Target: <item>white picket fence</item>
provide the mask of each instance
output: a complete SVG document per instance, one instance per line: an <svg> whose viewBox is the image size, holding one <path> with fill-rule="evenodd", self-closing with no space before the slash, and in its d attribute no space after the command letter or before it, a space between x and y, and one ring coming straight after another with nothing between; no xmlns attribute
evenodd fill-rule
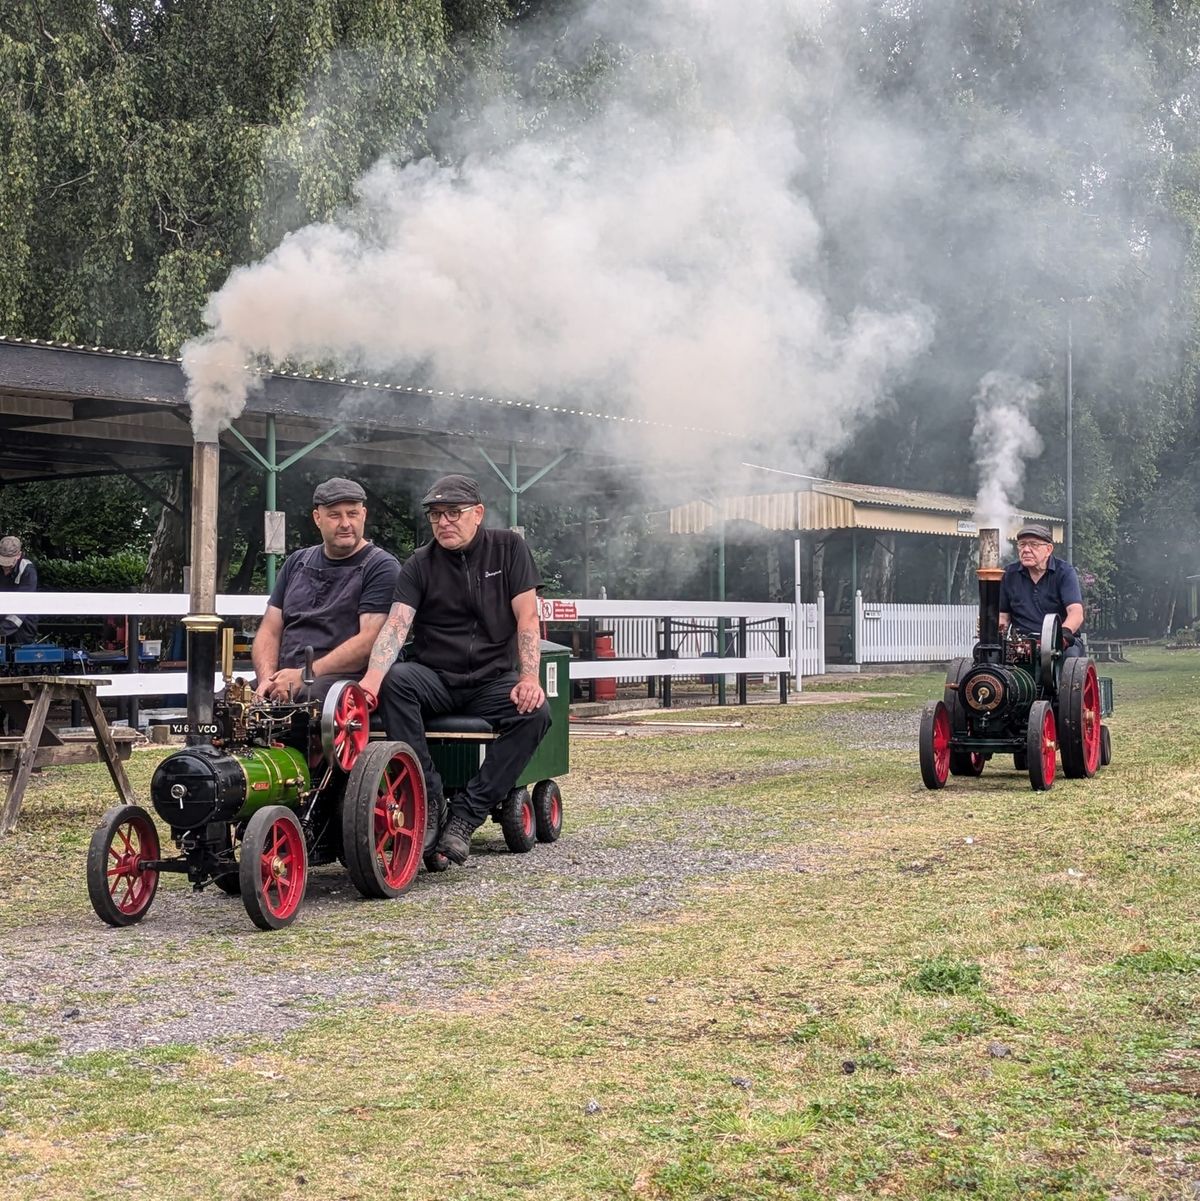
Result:
<svg viewBox="0 0 1200 1201"><path fill-rule="evenodd" d="M855 662L861 663L937 662L971 654L977 638L978 607L970 605L897 604L864 602L861 591L855 595Z"/></svg>

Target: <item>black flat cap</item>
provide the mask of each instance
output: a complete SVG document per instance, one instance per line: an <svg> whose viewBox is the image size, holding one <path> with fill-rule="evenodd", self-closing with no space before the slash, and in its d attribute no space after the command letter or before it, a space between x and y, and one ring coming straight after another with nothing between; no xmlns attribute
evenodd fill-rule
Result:
<svg viewBox="0 0 1200 1201"><path fill-rule="evenodd" d="M423 507L427 508L435 504L458 505L475 505L484 503L477 482L470 477L459 474L449 474L437 480L421 502Z"/></svg>
<svg viewBox="0 0 1200 1201"><path fill-rule="evenodd" d="M1043 524L1029 522L1022 525L1017 533L1016 538L1035 538L1053 544L1054 538L1049 528Z"/></svg>
<svg viewBox="0 0 1200 1201"><path fill-rule="evenodd" d="M313 492L313 506L330 505L343 502L365 502L366 494L361 485L354 481L340 477L334 477L318 485Z"/></svg>

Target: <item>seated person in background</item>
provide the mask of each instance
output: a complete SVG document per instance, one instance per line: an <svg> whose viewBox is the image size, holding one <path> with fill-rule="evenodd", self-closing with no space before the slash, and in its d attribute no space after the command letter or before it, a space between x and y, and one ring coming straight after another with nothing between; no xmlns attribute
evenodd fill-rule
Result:
<svg viewBox="0 0 1200 1201"><path fill-rule="evenodd" d="M357 482L337 477L318 485L313 494L313 520L322 537L322 543L293 552L286 560L269 599L266 613L252 644L257 696L284 701L300 694L306 645L314 648L313 676L328 677L315 691L326 691L335 678L358 675L366 666L371 647L386 618L400 569L395 557L365 539L366 493Z"/></svg>
<svg viewBox="0 0 1200 1201"><path fill-rule="evenodd" d="M1011 621L1022 634L1040 635L1044 618L1051 613L1060 617L1065 657L1084 656L1083 646L1075 640L1085 617L1081 587L1076 572L1071 564L1053 555L1053 538L1048 526L1027 522L1017 533L1018 562L1007 565L1001 583L999 606L999 632L1003 635Z"/></svg>
<svg viewBox="0 0 1200 1201"><path fill-rule="evenodd" d="M406 742L415 750L424 771L431 814L440 814L444 805L442 783L428 752L423 717L451 713L481 717L500 735L489 747L479 771L456 799L437 843L437 851L459 865L468 859L471 834L509 794L551 723L550 711L540 681L540 638L536 592L541 580L525 540L514 531L483 528L484 508L477 482L459 474L439 479L422 501L432 528L433 540L417 549L401 569L390 613L376 639L361 686L379 701L388 737ZM411 628L414 639L404 662L395 662Z"/></svg>
<svg viewBox="0 0 1200 1201"><path fill-rule="evenodd" d="M32 561L24 557L22 544L19 538L10 535L0 538L0 593L15 592L36 592L38 587L37 570ZM2 597L0 601L0 639L7 641L9 645L18 646L33 642L37 635L37 617L5 612L10 606L17 604L15 598Z"/></svg>

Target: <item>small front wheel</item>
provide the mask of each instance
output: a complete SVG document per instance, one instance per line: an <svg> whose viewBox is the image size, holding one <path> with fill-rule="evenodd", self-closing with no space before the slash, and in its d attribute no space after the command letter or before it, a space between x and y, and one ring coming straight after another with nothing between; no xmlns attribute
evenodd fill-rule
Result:
<svg viewBox="0 0 1200 1201"><path fill-rule="evenodd" d="M950 774L957 776L966 776L977 777L982 774L986 760L984 754L979 752L959 751L952 750L950 754L949 767Z"/></svg>
<svg viewBox="0 0 1200 1201"><path fill-rule="evenodd" d="M239 873L242 899L248 914L255 925L264 930L278 929L290 924L295 918L304 899L308 877L307 849L303 832L296 815L284 806L275 805L258 809L249 820L242 843Z"/></svg>
<svg viewBox="0 0 1200 1201"><path fill-rule="evenodd" d="M528 788L518 786L510 792L503 803L500 822L505 842L511 852L524 854L533 848L537 840L536 823L533 804Z"/></svg>
<svg viewBox="0 0 1200 1201"><path fill-rule="evenodd" d="M155 825L146 810L136 805L118 805L108 810L92 834L88 850L86 872L89 897L96 913L102 920L115 927L125 927L140 921L151 905L158 886L159 872L144 865L160 859L160 845Z"/></svg>
<svg viewBox="0 0 1200 1201"><path fill-rule="evenodd" d="M950 766L950 743L951 735L949 715L943 700L927 702L922 712L919 737L919 755L922 778L926 788L933 790L943 788L948 778Z"/></svg>
<svg viewBox="0 0 1200 1201"><path fill-rule="evenodd" d="M540 780L533 788L532 796L537 840L544 843L552 843L558 839L561 833L563 813L561 793L555 780Z"/></svg>
<svg viewBox="0 0 1200 1201"><path fill-rule="evenodd" d="M1031 786L1036 792L1050 789L1054 783L1057 747L1057 732L1053 709L1048 700L1035 701L1028 717L1026 755Z"/></svg>

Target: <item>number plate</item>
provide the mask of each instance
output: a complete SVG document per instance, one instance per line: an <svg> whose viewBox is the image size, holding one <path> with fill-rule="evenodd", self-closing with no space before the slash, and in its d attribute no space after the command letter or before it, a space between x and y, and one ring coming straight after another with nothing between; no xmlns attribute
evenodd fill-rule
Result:
<svg viewBox="0 0 1200 1201"><path fill-rule="evenodd" d="M174 735L214 737L219 734L219 727L217 723L194 723L187 721L171 720L166 723L170 734Z"/></svg>

